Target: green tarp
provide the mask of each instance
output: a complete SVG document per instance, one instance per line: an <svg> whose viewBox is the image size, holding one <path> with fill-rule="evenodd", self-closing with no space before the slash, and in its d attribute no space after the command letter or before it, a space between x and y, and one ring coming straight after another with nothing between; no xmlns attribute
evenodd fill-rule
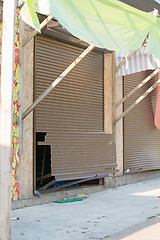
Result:
<svg viewBox="0 0 160 240"><path fill-rule="evenodd" d="M126 52L129 50L135 50L140 48L147 35L149 34L146 52L160 58L160 19L157 17L129 6L117 0L44 0L27 0L21 11L21 15L23 20L39 31L39 25L37 16L35 12L47 15L51 14L72 34L77 37L88 43L94 42L95 46L112 50Z"/></svg>

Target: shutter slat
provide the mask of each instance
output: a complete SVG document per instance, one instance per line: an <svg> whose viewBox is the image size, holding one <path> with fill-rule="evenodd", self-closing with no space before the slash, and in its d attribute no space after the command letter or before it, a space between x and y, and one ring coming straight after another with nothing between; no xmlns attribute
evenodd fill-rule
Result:
<svg viewBox="0 0 160 240"><path fill-rule="evenodd" d="M85 177L101 173L105 173L107 168L111 168L116 166L115 150L115 146L107 143L112 141L112 136L104 134L103 117L103 61L103 52L93 51L52 91L37 107L35 111L35 118L36 132L47 132L44 144L45 145L51 145L51 168L52 174L58 179L73 179ZM35 57L35 97L37 98L52 82L55 79L79 56L84 49L52 39L42 36L36 36ZM43 145L42 141L39 145Z"/></svg>
<svg viewBox="0 0 160 240"><path fill-rule="evenodd" d="M151 93L129 113L124 119L124 149L125 169L130 169L130 172L137 172L141 171L159 169L160 167L160 131L155 128L154 121L154 114L155 96L156 90ZM124 77L124 95L125 95L149 75L153 71L144 71L139 73L128 75ZM131 97L124 103L124 110L126 110L129 106L132 103L152 85L157 79L157 75L153 78L140 89Z"/></svg>

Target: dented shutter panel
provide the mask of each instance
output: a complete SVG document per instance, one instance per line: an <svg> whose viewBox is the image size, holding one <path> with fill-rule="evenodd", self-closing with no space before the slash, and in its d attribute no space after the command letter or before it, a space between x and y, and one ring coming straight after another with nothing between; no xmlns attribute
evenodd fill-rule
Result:
<svg viewBox="0 0 160 240"><path fill-rule="evenodd" d="M101 173L105 173L107 168L111 168L116 165L115 152L115 147L112 143L112 136L105 135L103 129L103 56L102 52L93 51L64 79L56 87L38 106L35 111L35 120L36 132L47 132L44 144L51 145L51 168L52 174L59 180L76 179L90 176ZM52 82L55 79L77 58L84 49L43 36L37 36L35 42L35 97L37 98Z"/></svg>

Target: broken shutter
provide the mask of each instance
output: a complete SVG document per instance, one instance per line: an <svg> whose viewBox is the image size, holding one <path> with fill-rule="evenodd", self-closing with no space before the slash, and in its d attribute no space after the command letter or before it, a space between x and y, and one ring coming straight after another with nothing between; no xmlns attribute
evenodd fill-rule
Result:
<svg viewBox="0 0 160 240"><path fill-rule="evenodd" d="M45 142L39 144L51 146L51 170L52 174L58 180L76 179L101 173L105 173L107 169L116 166L115 151L115 147L112 143L112 136L104 134L104 125L103 121L104 117L103 110L104 106L103 101L103 60L103 52L93 51L54 89L37 107L35 111L35 122L36 132L46 132ZM71 63L75 60L84 49L59 41L43 36L37 36L35 42L35 97L37 98L65 69Z"/></svg>
<svg viewBox="0 0 160 240"><path fill-rule="evenodd" d="M160 130L156 129L154 123L154 114L155 98L155 94L156 90L151 93L136 106L132 111L128 113L124 119L124 157L125 169L130 169L130 172L135 172L148 170L159 169L160 167ZM142 72L129 75L124 77L124 96L129 92L151 73L151 71L142 71ZM156 81L157 77L156 75L152 80L146 84L134 94L127 100L125 101L124 106L125 111L130 105L132 103L150 87Z"/></svg>

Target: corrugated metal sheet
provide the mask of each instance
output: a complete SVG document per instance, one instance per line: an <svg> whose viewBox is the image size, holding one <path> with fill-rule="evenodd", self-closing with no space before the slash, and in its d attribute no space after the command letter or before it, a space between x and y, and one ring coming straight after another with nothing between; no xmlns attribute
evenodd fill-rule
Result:
<svg viewBox="0 0 160 240"><path fill-rule="evenodd" d="M46 132L47 134L44 144L51 145L51 164L52 174L58 179L72 179L79 178L105 172L105 168L110 168L116 165L115 152L115 147L113 144L107 145L112 141L111 136L104 134L103 115L103 52L93 51L64 79L57 86L38 106L35 112L35 123L37 132ZM56 78L77 58L84 49L43 36L37 36L35 42L35 97L37 98L52 82Z"/></svg>
<svg viewBox="0 0 160 240"><path fill-rule="evenodd" d="M154 116L155 96L156 90L151 93L129 113L124 119L124 159L125 169L129 168L131 172L135 172L147 170L160 169L160 131L155 128L154 121ZM152 72L150 71L144 71L142 72L125 76L124 79L124 96L146 77ZM156 75L150 82L146 84L124 103L124 110L126 110L129 106L134 101L156 81L157 77Z"/></svg>
<svg viewBox="0 0 160 240"><path fill-rule="evenodd" d="M153 56L145 53L145 48L143 47L135 53L119 70L116 74L116 77L128 75L138 72L142 72L141 71L157 69L160 65L160 59ZM125 58L123 53L119 52L117 52L116 55L116 65L118 66ZM132 52L130 50L127 55L128 55Z"/></svg>

